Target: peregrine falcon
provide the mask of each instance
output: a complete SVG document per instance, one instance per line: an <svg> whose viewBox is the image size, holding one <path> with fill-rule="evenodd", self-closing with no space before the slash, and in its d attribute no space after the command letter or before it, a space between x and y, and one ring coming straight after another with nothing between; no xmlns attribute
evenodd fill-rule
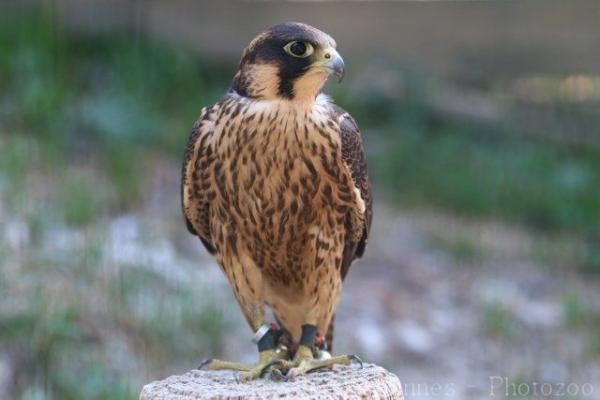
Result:
<svg viewBox="0 0 600 400"><path fill-rule="evenodd" d="M335 364L350 364L356 356L330 357L325 349L331 346L334 313L339 300L343 281L353 260L363 255L372 218L372 200L361 137L354 119L321 91L329 76L334 74L341 82L344 72L344 61L336 49L336 42L327 34L309 25L294 22L277 25L254 38L244 51L229 90L219 102L202 110L188 140L182 171L182 206L187 227L215 257L227 279L246 319L254 333L259 352L259 362L249 365L210 359L203 364L209 368L238 370L241 380L255 379L270 371L289 378ZM271 310L278 324L267 324L265 309Z"/></svg>

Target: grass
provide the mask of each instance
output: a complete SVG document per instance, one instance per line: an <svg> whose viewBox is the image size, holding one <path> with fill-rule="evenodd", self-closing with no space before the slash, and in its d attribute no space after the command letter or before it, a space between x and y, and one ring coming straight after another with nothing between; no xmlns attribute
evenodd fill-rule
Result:
<svg viewBox="0 0 600 400"><path fill-rule="evenodd" d="M584 247L582 253L582 259L580 263L581 269L583 272L595 274L600 274L600 232L596 231L589 235L584 243Z"/></svg>
<svg viewBox="0 0 600 400"><path fill-rule="evenodd" d="M483 260L488 252L483 244L474 236L466 234L453 234L451 235L434 232L428 235L428 241L432 248L441 249L452 257L455 261L469 264Z"/></svg>
<svg viewBox="0 0 600 400"><path fill-rule="evenodd" d="M105 260L98 248L89 248L104 234L56 257L52 252L19 256L23 279L1 290L5 296L13 301L0 307L0 347L11 356L11 365L16 378L16 398L35 398L37 391L45 394L40 398L75 399L122 399L136 397L140 384L136 369L141 368L157 371L166 366L178 365L188 368L208 353L223 353L222 333L231 328L231 321L222 305L205 299L219 298L211 293L211 288L192 282L175 285L164 275L153 272L149 265L113 265L107 270ZM8 267L0 265L0 276Z"/></svg>
<svg viewBox="0 0 600 400"><path fill-rule="evenodd" d="M589 336L588 347L587 349L591 357L600 358L600 316L597 316L593 322L589 331Z"/></svg>
<svg viewBox="0 0 600 400"><path fill-rule="evenodd" d="M511 314L509 310L502 304L498 302L489 302L484 305L482 312L481 323L484 333L488 336L492 338L509 340L513 340L517 337L519 328L516 319Z"/></svg>
<svg viewBox="0 0 600 400"><path fill-rule="evenodd" d="M202 106L218 99L227 85L228 70L204 63L190 53L163 45L117 35L88 37L70 37L45 12L38 15L14 19L5 16L0 27L0 151L0 181L12 186L24 184L28 170L64 171L74 167L71 163L78 160L94 162L113 188L117 196L107 208L113 210L125 210L139 199L141 178L149 149L159 149L177 157L181 155L190 129ZM91 222L91 217L96 211L93 202L96 195L91 187L80 186L76 199L62 198L69 223L79 224ZM65 183L64 193L73 193L73 180Z"/></svg>
<svg viewBox="0 0 600 400"><path fill-rule="evenodd" d="M445 120L422 111L413 122L400 115L401 121L384 129L382 134L383 150L372 159L371 165L375 179L385 187L390 188L394 199L403 204L411 206L428 203L463 214L504 218L543 229L566 229L588 232L600 225L600 161L599 153L592 149L569 149L550 143L515 136L505 132L489 133L494 127L479 126L468 121Z"/></svg>
<svg viewBox="0 0 600 400"><path fill-rule="evenodd" d="M101 208L104 199L99 197L106 193L97 187L99 178L95 174L79 170L67 170L62 185L62 189L58 196L57 203L61 205L64 211L63 219L67 225L78 227L88 225L98 216L106 213Z"/></svg>
<svg viewBox="0 0 600 400"><path fill-rule="evenodd" d="M12 220L25 221L31 247L27 252L1 245L0 297L14 299L0 308L0 350L9 352L15 380L13 396L20 399L130 399L139 392L139 361L156 372L166 365L193 365L203 354L190 354L190 348L222 353L221 332L228 329L229 320L218 305L202 299L209 289L184 285L174 288L164 277L148 272L147 266L112 265L122 273L106 275L105 244L107 235L105 221L112 215L139 210L147 175L157 151L179 159L189 130L202 105L217 100L228 81L219 67L206 65L189 53L166 46L117 35L102 37L68 37L43 10L37 15L1 20L0 29L0 203ZM46 248L65 235L70 243L67 248Z"/></svg>
<svg viewBox="0 0 600 400"><path fill-rule="evenodd" d="M574 294L571 294L564 297L562 302L563 304L563 309L564 321L567 326L574 328L580 328L585 324L587 319L590 312L586 306L581 300L579 296Z"/></svg>
<svg viewBox="0 0 600 400"><path fill-rule="evenodd" d="M577 294L573 293L566 295L563 299L563 316L564 324L571 329L583 332L586 337L586 342L584 349L586 356L594 358L600 357L600 310L597 304L591 303Z"/></svg>

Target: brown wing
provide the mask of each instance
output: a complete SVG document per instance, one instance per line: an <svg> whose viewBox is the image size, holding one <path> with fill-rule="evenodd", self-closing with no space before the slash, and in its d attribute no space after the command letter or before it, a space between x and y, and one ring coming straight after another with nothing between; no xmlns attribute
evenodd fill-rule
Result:
<svg viewBox="0 0 600 400"><path fill-rule="evenodd" d="M350 171L355 185L358 189L365 205L364 218L364 225L361 227L353 227L349 221L347 224L349 233L356 229L362 229L359 241L351 240L358 235L348 234L345 245L341 269L342 279L345 277L353 260L360 257L364 254L372 219L372 197L370 185L368 178L366 159L360 133L356 123L352 117L344 110L338 106L332 105L333 113L333 117L339 121L341 142L342 142L342 159Z"/></svg>
<svg viewBox="0 0 600 400"><path fill-rule="evenodd" d="M361 197L365 204L364 221L360 238L357 242L351 239L356 236L351 233L357 228L352 226L349 218L346 224L348 232L343 254L341 273L342 279L344 279L354 259L361 257L364 253L372 220L372 197L370 185L368 178L366 159L359 130L357 125L353 118L344 110L338 106L332 105L332 117L339 121L340 131L340 136L342 144L342 159L350 171L355 185L359 190ZM330 322L325 338L329 352L333 349L333 342L335 313Z"/></svg>
<svg viewBox="0 0 600 400"><path fill-rule="evenodd" d="M183 213L189 232L198 236L208 251L214 255L215 249L210 235L209 208L214 192L211 188L210 172L209 165L215 160L210 143L214 128L214 120L219 106L217 105L203 109L200 116L194 125L187 143L182 171L181 193Z"/></svg>

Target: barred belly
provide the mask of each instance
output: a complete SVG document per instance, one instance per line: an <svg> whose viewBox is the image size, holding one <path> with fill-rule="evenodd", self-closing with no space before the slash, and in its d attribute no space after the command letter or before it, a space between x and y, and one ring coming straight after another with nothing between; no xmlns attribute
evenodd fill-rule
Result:
<svg viewBox="0 0 600 400"><path fill-rule="evenodd" d="M218 150L213 168L213 176L217 189L215 198L211 205L211 226L219 256L218 260L236 292L246 290L243 297L250 298L272 308L274 314L295 340L299 338L301 327L308 320L313 322L321 332L325 332L338 301L341 288L340 269L346 236L345 224L352 218L351 207L357 201L350 174L342 168L339 139L333 130L336 126L328 126L319 112L318 104L306 110L291 108L281 101L268 107L247 104L225 107L222 112L229 115L228 123L216 126L214 140Z"/></svg>

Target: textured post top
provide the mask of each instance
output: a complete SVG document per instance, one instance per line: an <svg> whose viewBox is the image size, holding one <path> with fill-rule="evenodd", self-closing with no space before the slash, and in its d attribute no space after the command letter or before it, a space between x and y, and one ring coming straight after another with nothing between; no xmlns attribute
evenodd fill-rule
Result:
<svg viewBox="0 0 600 400"><path fill-rule="evenodd" d="M364 364L364 369L359 369L357 365L345 366L336 366L331 370L325 370L312 372L305 376L298 377L289 382L274 381L268 377L263 379L242 383L237 383L233 371L207 371L193 370L182 375L175 375L161 381L156 381L144 386L140 395L140 400L178 400L205 399L218 400L241 399L246 400L279 399L362 399L403 400L404 398L400 381L396 376L381 367L371 364Z"/></svg>

